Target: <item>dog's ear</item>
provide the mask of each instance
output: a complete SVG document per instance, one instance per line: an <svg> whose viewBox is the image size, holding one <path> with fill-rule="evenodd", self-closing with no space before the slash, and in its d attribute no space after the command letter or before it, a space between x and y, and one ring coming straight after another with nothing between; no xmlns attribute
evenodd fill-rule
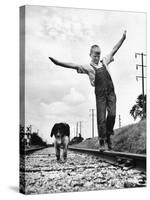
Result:
<svg viewBox="0 0 150 200"><path fill-rule="evenodd" d="M50 136L53 137L53 135L57 134L56 133L57 128L57 124L55 124L52 129L51 132Z"/></svg>

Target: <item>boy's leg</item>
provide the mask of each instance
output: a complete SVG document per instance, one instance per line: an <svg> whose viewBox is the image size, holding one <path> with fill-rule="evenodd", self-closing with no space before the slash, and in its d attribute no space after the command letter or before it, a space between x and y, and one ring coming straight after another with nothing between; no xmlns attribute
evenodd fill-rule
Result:
<svg viewBox="0 0 150 200"><path fill-rule="evenodd" d="M96 96L96 100L97 114L97 119L98 135L100 147L100 150L102 147L102 151L105 147L106 133L106 100L105 96Z"/></svg>
<svg viewBox="0 0 150 200"><path fill-rule="evenodd" d="M57 140L55 138L54 145L56 156L57 161L61 160L60 159L60 146L61 145L57 144Z"/></svg>
<svg viewBox="0 0 150 200"><path fill-rule="evenodd" d="M114 132L113 131L114 126L115 122L116 114L116 96L114 92L112 92L108 95L107 100L107 108L108 114L107 112L106 126L106 130L107 140L108 148L111 149L112 147L111 138L111 134L112 136Z"/></svg>

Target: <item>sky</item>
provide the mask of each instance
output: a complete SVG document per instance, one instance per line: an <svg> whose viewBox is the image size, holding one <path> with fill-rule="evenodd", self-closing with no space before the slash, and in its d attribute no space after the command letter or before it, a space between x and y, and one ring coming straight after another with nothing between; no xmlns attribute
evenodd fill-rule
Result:
<svg viewBox="0 0 150 200"><path fill-rule="evenodd" d="M78 74L76 70L64 68L53 64L48 58L50 56L62 61L80 64L87 64L91 61L89 55L90 45L97 44L101 47L102 53L102 57L109 53L122 36L124 30L127 30L127 37L123 44L114 57L114 61L110 64L109 69L114 83L117 100L117 111L115 128L119 128L119 114L121 117L121 126L123 126L137 122L130 116L129 111L135 103L138 95L142 93L142 84L140 78L137 82L136 76L141 75L141 69L136 70L136 64L141 64L140 57L135 58L135 52L142 53L146 53L146 13L99 10L82 9L41 6L26 6L25 25L25 120L26 126L32 124L32 131L39 129L39 135L49 143L53 142L50 136L51 129L55 123L62 122L66 122L70 125L71 131L71 138L75 136L76 130L76 123L81 120L81 132L83 137L87 138L92 136L92 126L90 109L95 109L95 137L97 135L96 110L94 88L90 84L89 77L85 74ZM146 57L143 62L146 66Z"/></svg>

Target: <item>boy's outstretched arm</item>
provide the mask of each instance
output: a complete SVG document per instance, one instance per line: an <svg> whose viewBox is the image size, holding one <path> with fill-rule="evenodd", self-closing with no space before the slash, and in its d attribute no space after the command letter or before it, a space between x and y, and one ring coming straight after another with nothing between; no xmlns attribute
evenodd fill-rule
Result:
<svg viewBox="0 0 150 200"><path fill-rule="evenodd" d="M78 69L79 65L71 63L69 63L61 62L51 57L48 58L55 64L66 68L76 69L77 70Z"/></svg>
<svg viewBox="0 0 150 200"><path fill-rule="evenodd" d="M111 56L113 57L118 50L119 49L126 38L126 32L125 30L121 39L119 41L114 47L111 52Z"/></svg>

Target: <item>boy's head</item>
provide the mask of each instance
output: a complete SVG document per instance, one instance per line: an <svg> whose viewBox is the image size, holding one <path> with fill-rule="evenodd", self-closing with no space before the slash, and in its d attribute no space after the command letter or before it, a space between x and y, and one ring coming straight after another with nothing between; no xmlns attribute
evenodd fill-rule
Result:
<svg viewBox="0 0 150 200"><path fill-rule="evenodd" d="M90 54L91 60L92 62L98 65L100 59L101 51L100 47L97 45L92 45L90 50Z"/></svg>

